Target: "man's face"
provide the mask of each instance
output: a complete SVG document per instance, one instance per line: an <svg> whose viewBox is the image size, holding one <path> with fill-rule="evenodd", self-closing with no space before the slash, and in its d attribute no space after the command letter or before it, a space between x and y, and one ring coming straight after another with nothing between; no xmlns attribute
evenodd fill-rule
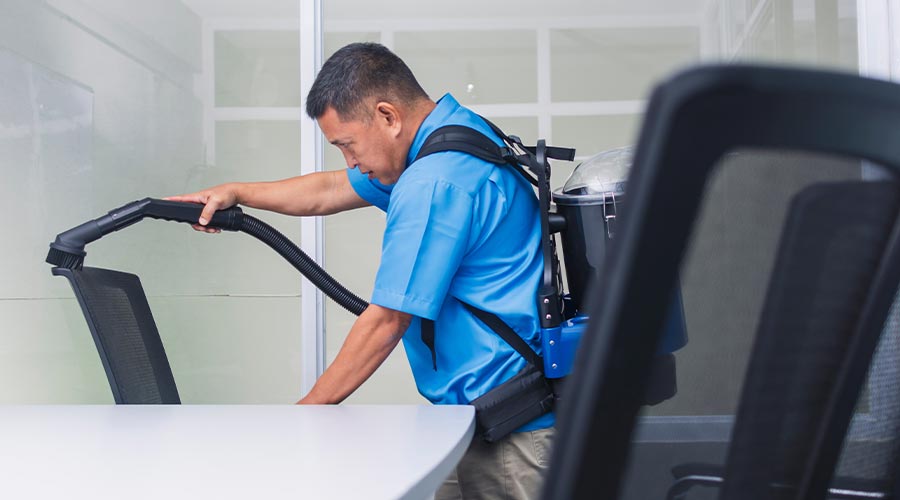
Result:
<svg viewBox="0 0 900 500"><path fill-rule="evenodd" d="M339 148L349 168L357 168L370 178L376 178L383 184L392 184L397 181L405 168L406 152L401 150L397 129L396 117L385 116L376 104L374 115L367 120L349 119L343 122L335 110L329 107L317 121L327 140Z"/></svg>

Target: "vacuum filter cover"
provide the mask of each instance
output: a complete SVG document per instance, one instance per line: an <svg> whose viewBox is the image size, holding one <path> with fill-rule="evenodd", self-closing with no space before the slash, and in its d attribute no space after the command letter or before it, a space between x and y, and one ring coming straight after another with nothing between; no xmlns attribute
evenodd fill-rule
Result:
<svg viewBox="0 0 900 500"><path fill-rule="evenodd" d="M561 190L557 190L554 194L554 200L559 204L568 205L574 205L600 203L614 197L619 199L624 195L627 177L631 166L633 154L633 146L627 146L605 151L590 157L577 166Z"/></svg>

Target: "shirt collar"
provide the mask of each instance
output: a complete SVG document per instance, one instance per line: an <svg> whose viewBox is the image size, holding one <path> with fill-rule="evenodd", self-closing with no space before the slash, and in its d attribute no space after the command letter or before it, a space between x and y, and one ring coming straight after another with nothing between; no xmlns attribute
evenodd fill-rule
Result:
<svg viewBox="0 0 900 500"><path fill-rule="evenodd" d="M420 126L410 147L406 162L407 168L413 162L428 136L435 130L441 126L461 107L457 100L451 94L447 93L437 101L436 106L427 116Z"/></svg>

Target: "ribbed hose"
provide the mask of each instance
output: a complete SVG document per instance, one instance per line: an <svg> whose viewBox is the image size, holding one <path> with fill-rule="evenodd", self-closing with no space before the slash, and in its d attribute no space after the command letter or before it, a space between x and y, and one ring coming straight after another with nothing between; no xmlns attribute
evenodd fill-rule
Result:
<svg viewBox="0 0 900 500"><path fill-rule="evenodd" d="M368 307L368 303L344 287L285 236L264 222L245 213L239 230L253 236L269 246L287 260L319 289L340 305L355 315L359 315Z"/></svg>

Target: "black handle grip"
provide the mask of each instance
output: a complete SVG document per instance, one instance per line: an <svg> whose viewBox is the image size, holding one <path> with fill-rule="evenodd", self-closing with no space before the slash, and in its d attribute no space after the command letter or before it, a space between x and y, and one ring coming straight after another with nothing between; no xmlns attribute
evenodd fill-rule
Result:
<svg viewBox="0 0 900 500"><path fill-rule="evenodd" d="M143 212L145 216L157 219L194 224L198 223L204 205L195 203L180 202L148 198L137 203L146 203ZM243 213L240 207L232 207L227 209L216 211L207 226L235 232L240 229L243 218Z"/></svg>

